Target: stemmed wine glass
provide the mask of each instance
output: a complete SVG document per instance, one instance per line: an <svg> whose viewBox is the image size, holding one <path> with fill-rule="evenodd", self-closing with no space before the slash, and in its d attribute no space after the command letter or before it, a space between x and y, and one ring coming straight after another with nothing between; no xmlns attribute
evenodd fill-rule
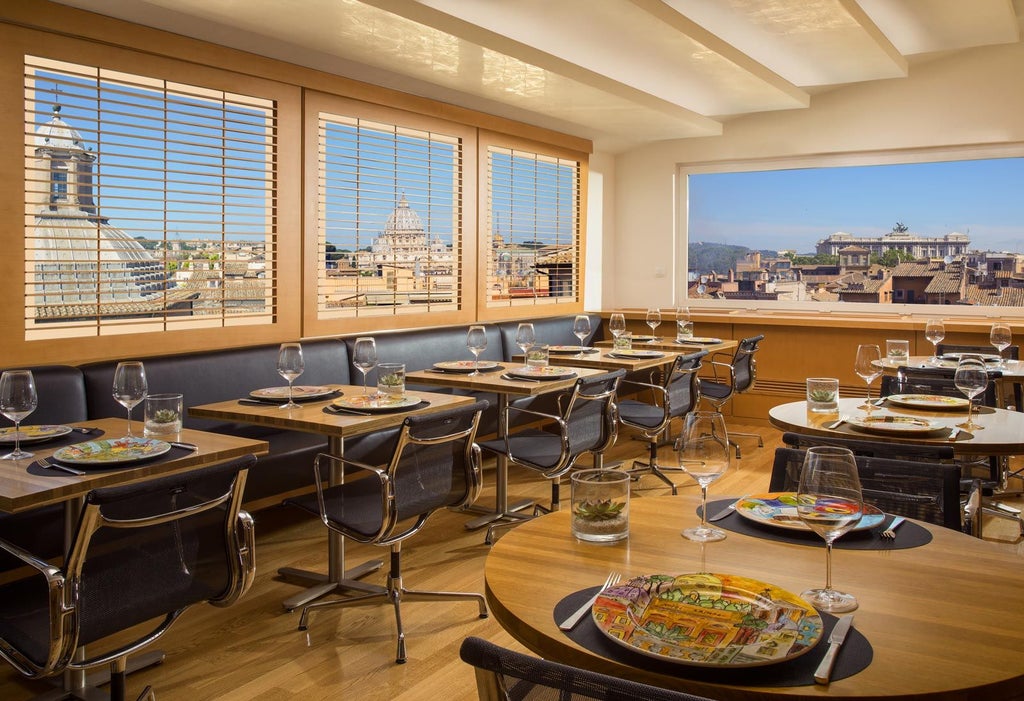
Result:
<svg viewBox="0 0 1024 701"><path fill-rule="evenodd" d="M580 349L576 357L583 358L584 339L591 333L591 327L589 315L582 315L576 315L574 319L572 332L580 340Z"/></svg>
<svg viewBox="0 0 1024 701"><path fill-rule="evenodd" d="M880 346L872 344L860 344L857 350L854 369L856 374L862 378L867 384L867 398L865 404L860 407L866 410L869 416L874 406L871 402L870 390L871 384L882 374Z"/></svg>
<svg viewBox="0 0 1024 701"><path fill-rule="evenodd" d="M938 364L939 360L937 352L937 346L945 337L945 330L943 321L940 319L930 319L926 322L925 333L926 339L934 345L933 356L930 362L934 364Z"/></svg>
<svg viewBox="0 0 1024 701"><path fill-rule="evenodd" d="M133 437L131 422L133 408L144 400L148 393L148 386L144 367L142 361L125 361L118 363L115 369L112 388L113 398L127 409L128 419L127 438Z"/></svg>
<svg viewBox="0 0 1024 701"><path fill-rule="evenodd" d="M524 362L529 349L536 343L535 329L533 324L528 322L518 324L515 340L516 343L522 351L524 356Z"/></svg>
<svg viewBox="0 0 1024 701"><path fill-rule="evenodd" d="M677 329L676 338L677 342L691 338L693 334L693 328L689 308L684 306L680 306L676 308L676 321Z"/></svg>
<svg viewBox="0 0 1024 701"><path fill-rule="evenodd" d="M484 326L480 325L471 325L468 330L466 342L467 348L474 354L474 364L472 373L470 375L479 375L479 355L487 348L487 338Z"/></svg>
<svg viewBox="0 0 1024 701"><path fill-rule="evenodd" d="M277 362L278 373L288 382L288 401L278 408L285 409L291 409L299 406L293 399L293 382L304 372L304 362L300 343L285 343L280 346Z"/></svg>
<svg viewBox="0 0 1024 701"><path fill-rule="evenodd" d="M724 531L708 525L707 518L707 489L709 485L723 475L729 467L730 453L724 418L719 412L692 412L686 415L684 429L675 446L681 468L693 478L701 488L701 523L699 527L682 530L682 535L691 540L701 542L718 541L727 537Z"/></svg>
<svg viewBox="0 0 1024 701"><path fill-rule="evenodd" d="M5 460L19 460L25 458L32 457L33 453L20 450L20 422L37 408L38 399L33 375L30 370L10 370L3 372L0 378L0 413L13 422L15 426L14 436L15 442L14 450L1 458Z"/></svg>
<svg viewBox="0 0 1024 701"><path fill-rule="evenodd" d="M657 338L654 336L655 330L661 323L661 314L659 308L652 308L647 310L646 319L646 324L651 328L652 336L651 340L648 342L653 344L657 342Z"/></svg>
<svg viewBox="0 0 1024 701"><path fill-rule="evenodd" d="M974 397L981 393L986 389L989 380L984 361L978 357L968 355L962 357L958 364L954 377L954 385L968 397L968 417L966 422L957 424L958 427L971 431L985 428L972 420L973 412Z"/></svg>
<svg viewBox="0 0 1024 701"><path fill-rule="evenodd" d="M826 587L806 590L800 595L819 610L834 613L853 611L858 605L855 596L832 589L831 570L832 547L835 540L855 526L863 514L863 499L856 461L851 450L837 447L811 447L806 452L797 490L797 513L802 522L826 541Z"/></svg>
<svg viewBox="0 0 1024 701"><path fill-rule="evenodd" d="M376 366L378 361L376 345L374 337L358 337L353 348L353 363L363 376L364 396L368 395L367 386L367 374Z"/></svg>
<svg viewBox="0 0 1024 701"><path fill-rule="evenodd" d="M990 342L996 349L1000 355L1000 365L1005 367L1006 362L1002 355L1003 351L1011 345L1012 341L1012 334L1010 326L1008 324L996 322L992 325L990 331Z"/></svg>
<svg viewBox="0 0 1024 701"><path fill-rule="evenodd" d="M626 328L625 318L623 313L612 313L609 322L609 330L613 336L614 339L618 339L621 334L625 332Z"/></svg>

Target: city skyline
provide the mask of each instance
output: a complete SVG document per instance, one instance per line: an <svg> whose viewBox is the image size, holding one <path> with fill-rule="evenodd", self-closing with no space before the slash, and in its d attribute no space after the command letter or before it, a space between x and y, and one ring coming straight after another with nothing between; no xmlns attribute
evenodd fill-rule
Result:
<svg viewBox="0 0 1024 701"><path fill-rule="evenodd" d="M928 163L700 174L689 175L689 241L743 245L756 250L795 250L799 253L813 253L816 242L836 232L847 232L856 237L876 237L891 232L899 221L914 235L939 238L953 232L968 234L972 250L1024 252L1024 161L1021 157Z"/></svg>

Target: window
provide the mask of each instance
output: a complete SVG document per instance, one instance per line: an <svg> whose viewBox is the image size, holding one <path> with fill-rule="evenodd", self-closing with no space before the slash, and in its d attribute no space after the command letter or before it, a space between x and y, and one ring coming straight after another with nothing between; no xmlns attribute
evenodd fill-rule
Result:
<svg viewBox="0 0 1024 701"><path fill-rule="evenodd" d="M275 319L277 200L276 188L277 114L273 100L164 79L33 56L25 56L26 233L25 262L25 324L27 340L267 324Z"/></svg>

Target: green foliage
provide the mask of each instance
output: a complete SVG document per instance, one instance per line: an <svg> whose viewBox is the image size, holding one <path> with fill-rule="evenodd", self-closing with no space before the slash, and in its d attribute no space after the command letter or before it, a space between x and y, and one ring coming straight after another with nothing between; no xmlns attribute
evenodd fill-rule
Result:
<svg viewBox="0 0 1024 701"><path fill-rule="evenodd" d="M705 274L714 271L720 274L724 274L731 269L735 269L737 260L744 258L753 249L743 246L701 242L691 242L688 249L688 266L689 270Z"/></svg>
<svg viewBox="0 0 1024 701"><path fill-rule="evenodd" d="M579 503L576 508L575 515L580 519L596 521L611 520L618 517L625 506L625 502L615 502L611 500L597 500L595 501L584 501Z"/></svg>

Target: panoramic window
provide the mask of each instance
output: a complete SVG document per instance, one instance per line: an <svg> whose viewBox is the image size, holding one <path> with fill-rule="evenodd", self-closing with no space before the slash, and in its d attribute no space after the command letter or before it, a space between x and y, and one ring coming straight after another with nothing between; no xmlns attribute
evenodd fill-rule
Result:
<svg viewBox="0 0 1024 701"><path fill-rule="evenodd" d="M844 303L918 305L945 305L948 309L979 307L1024 307L1024 200L1018 195L1024 187L1024 158L1013 157L857 166L790 168L741 172L687 172L687 295L690 299L809 305Z"/></svg>
<svg viewBox="0 0 1024 701"><path fill-rule="evenodd" d="M25 280L26 339L37 339L271 323L275 316L276 238L276 108L271 100L100 68L26 55L25 62L26 227Z"/></svg>

